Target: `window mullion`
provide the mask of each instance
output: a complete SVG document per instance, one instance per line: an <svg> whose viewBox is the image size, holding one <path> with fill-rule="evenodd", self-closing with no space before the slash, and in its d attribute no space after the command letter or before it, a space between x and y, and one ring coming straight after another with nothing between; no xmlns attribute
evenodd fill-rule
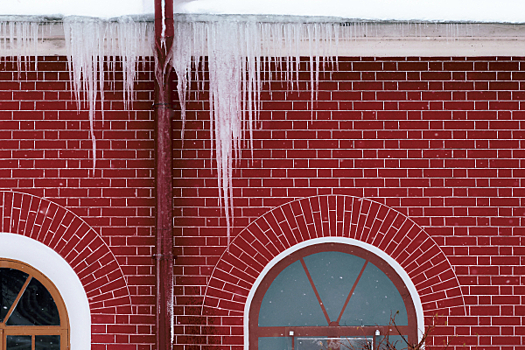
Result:
<svg viewBox="0 0 525 350"><path fill-rule="evenodd" d="M326 319L328 326L331 322L329 316L325 307L321 299L316 287L304 261L302 257L301 256L300 261L309 281L317 299L324 315Z"/></svg>
<svg viewBox="0 0 525 350"><path fill-rule="evenodd" d="M30 274L22 287L15 300L11 306L4 319L4 324L6 324L17 305L25 291L27 287L32 279L32 277Z"/></svg>
<svg viewBox="0 0 525 350"><path fill-rule="evenodd" d="M364 264L362 268L349 293L338 318L337 320L337 324L339 324L340 321L348 304L353 293L368 263L368 259Z"/></svg>

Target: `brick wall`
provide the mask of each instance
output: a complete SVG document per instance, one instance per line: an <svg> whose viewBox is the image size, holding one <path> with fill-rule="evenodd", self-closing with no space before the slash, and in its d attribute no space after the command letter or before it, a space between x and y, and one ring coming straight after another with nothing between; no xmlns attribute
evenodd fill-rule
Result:
<svg viewBox="0 0 525 350"><path fill-rule="evenodd" d="M178 258L176 263L177 349L198 347L187 344L222 344L221 348L240 348L242 344L242 308L246 299L246 289L234 292L229 288L253 281L258 272L247 269L249 257L257 254L249 240L239 238L248 234L254 241L272 228L242 229L264 219L274 208L305 197L342 196L364 197L407 217L436 243L443 255L435 264L449 263L461 289L463 312L452 312L446 302L454 297L445 293L435 296L434 307L424 306L428 323L434 313L442 314L442 326L435 330L434 344L450 341L458 349L465 345L480 349L516 349L525 344L522 310L523 236L523 131L524 65L520 57L440 58L340 58L339 71L329 68L322 75L313 115L309 112L310 94L306 86L309 76L305 73L299 91L290 91L276 79L265 88L259 129L254 133L253 161L246 150L234 173L235 230L231 248L240 259L231 262L224 249L227 243L225 221L218 205L217 179L210 149L207 95L192 93L184 142L175 140L175 238ZM280 210L273 231L287 225L293 233L305 211ZM214 290L228 291L217 299ZM243 278L233 272L251 272ZM263 265L266 258L261 257L257 262ZM414 248L407 245L406 253Z"/></svg>
<svg viewBox="0 0 525 350"><path fill-rule="evenodd" d="M0 64L0 178L2 213L2 231L22 234L40 241L56 250L74 269L83 284L89 299L92 318L92 349L150 349L154 347L155 304L154 289L154 233L153 126L151 110L153 85L150 62L141 68L137 89L137 98L131 111L124 110L122 99L122 76L117 76L114 89L106 85L104 121L98 105L95 124L98 152L96 174L92 174L92 157L88 115L85 106L79 113L70 88L66 57L38 57L38 71L22 67L20 77L15 61L2 58Z"/></svg>
<svg viewBox="0 0 525 350"><path fill-rule="evenodd" d="M523 58L341 58L338 72L329 67L322 75L313 115L310 110L309 73L303 75L299 91L288 91L277 73L270 87L265 83L259 129L255 130L253 160L246 149L233 175L235 223L229 254L225 254L227 241L225 220L218 205L218 190L209 132L207 92L191 93L184 143L180 139L180 113L174 113L174 166L176 282L176 349L212 348L239 349L243 342L242 318L246 292L260 268L248 269L248 257L255 257L252 267L273 257L265 252L275 245L275 253L287 248L270 239L259 251L252 248L271 231L294 235L295 243L313 236L294 234L310 226L329 227L363 212L371 220L366 235L349 230L347 234L365 241L378 233L390 238L384 248L410 268L411 254L432 254L428 265L414 275L425 306L428 323L434 313L442 314L443 325L436 329L434 343L450 340L457 350L464 344L479 349L518 349L525 344L523 321L522 252L523 199L522 102ZM93 176L87 111L77 112L68 81L67 63L64 57L39 57L38 72L31 69L18 76L15 64L9 59L0 61L0 185L3 205L2 230L27 235L54 246L81 276L92 306L93 349L152 349L155 338L154 277L153 123L151 109L153 88L151 61L141 68L133 110L123 110L120 76L114 88L106 86L104 123L99 110L94 132L98 140L97 169ZM374 220L380 218L381 208L395 214L402 222L392 221L392 230L373 231ZM319 204L309 215L302 204L306 201ZM356 203L363 198L359 208L339 206L340 201ZM322 230L324 235L346 234L344 230ZM440 277L424 284L433 271ZM231 271L228 281L220 272ZM342 213L341 221L329 213ZM42 226L51 234L41 234Z"/></svg>

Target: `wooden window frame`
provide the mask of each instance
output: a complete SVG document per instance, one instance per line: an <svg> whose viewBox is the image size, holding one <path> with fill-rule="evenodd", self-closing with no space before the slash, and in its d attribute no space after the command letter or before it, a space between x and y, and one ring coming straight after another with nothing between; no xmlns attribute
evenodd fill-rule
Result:
<svg viewBox="0 0 525 350"><path fill-rule="evenodd" d="M7 336L19 335L22 336L32 336L32 350L35 350L35 336L44 335L60 335L60 350L67 350L70 348L69 335L69 321L66 306L57 288L48 278L35 268L25 263L16 260L0 258L0 268L7 268L19 270L27 274L28 278L21 289L15 301L9 310L4 319L0 324L0 350L5 350L7 345ZM54 301L58 311L60 319L60 325L54 326L15 326L5 325L8 320L32 278L36 279L48 290Z"/></svg>

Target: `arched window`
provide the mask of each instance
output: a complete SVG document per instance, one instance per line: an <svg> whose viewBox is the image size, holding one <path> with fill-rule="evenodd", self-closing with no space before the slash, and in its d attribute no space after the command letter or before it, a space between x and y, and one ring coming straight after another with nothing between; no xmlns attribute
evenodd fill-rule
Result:
<svg viewBox="0 0 525 350"><path fill-rule="evenodd" d="M370 347L377 348L380 343L384 343L386 335L391 343L402 341L392 323L394 317L398 330L412 342L417 342L417 324L415 307L408 289L401 278L391 266L378 256L360 247L334 243L324 243L306 247L296 251L276 264L262 280L252 299L249 317L249 346L251 350L315 350L332 348L345 349Z"/></svg>
<svg viewBox="0 0 525 350"><path fill-rule="evenodd" d="M6 259L0 259L0 333L1 349L10 350L66 350L69 345L68 333L69 325L66 307L57 289L50 280L33 267L18 261Z"/></svg>

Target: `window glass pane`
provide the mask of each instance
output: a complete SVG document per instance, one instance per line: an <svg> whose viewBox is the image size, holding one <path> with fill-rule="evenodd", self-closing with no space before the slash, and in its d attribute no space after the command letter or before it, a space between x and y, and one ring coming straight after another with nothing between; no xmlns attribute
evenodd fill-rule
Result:
<svg viewBox="0 0 525 350"><path fill-rule="evenodd" d="M408 319L406 309L402 298L399 292L391 280L378 268L369 262L353 294L341 320L340 325L362 326L389 325L391 316L396 316L395 320L397 325L408 325ZM395 314L399 311L398 315Z"/></svg>
<svg viewBox="0 0 525 350"><path fill-rule="evenodd" d="M341 311L354 283L358 276L366 260L356 256L340 252L321 252L303 258L310 274L331 321L337 320Z"/></svg>
<svg viewBox="0 0 525 350"><path fill-rule="evenodd" d="M58 335L43 335L39 336L35 336L35 350L59 350L60 348L60 336Z"/></svg>
<svg viewBox="0 0 525 350"><path fill-rule="evenodd" d="M258 350L292 350L292 337L260 337L258 340Z"/></svg>
<svg viewBox="0 0 525 350"><path fill-rule="evenodd" d="M339 337L335 338L321 337L301 337L295 339L295 350L362 350L373 349L373 338L361 337Z"/></svg>
<svg viewBox="0 0 525 350"><path fill-rule="evenodd" d="M31 336L7 336L6 345L6 350L31 350L32 346L32 341Z"/></svg>
<svg viewBox="0 0 525 350"><path fill-rule="evenodd" d="M0 322L4 322L3 321L21 289L27 278L28 274L18 270L7 268L0 268Z"/></svg>
<svg viewBox="0 0 525 350"><path fill-rule="evenodd" d="M403 340L403 336L399 335L391 335L387 336L381 336L377 337L376 341L377 347L378 350L383 350L402 349L406 349L407 345L405 341ZM404 335L405 339L407 339L407 335Z"/></svg>
<svg viewBox="0 0 525 350"><path fill-rule="evenodd" d="M60 325L60 320L58 310L54 301L51 295L43 285L37 280L34 277L29 284L17 305L13 313L8 320L6 324L9 325L35 325L39 326L46 325Z"/></svg>
<svg viewBox="0 0 525 350"><path fill-rule="evenodd" d="M327 326L328 324L305 272L300 262L297 261L283 270L272 283L265 295L262 301L259 316L259 326Z"/></svg>

